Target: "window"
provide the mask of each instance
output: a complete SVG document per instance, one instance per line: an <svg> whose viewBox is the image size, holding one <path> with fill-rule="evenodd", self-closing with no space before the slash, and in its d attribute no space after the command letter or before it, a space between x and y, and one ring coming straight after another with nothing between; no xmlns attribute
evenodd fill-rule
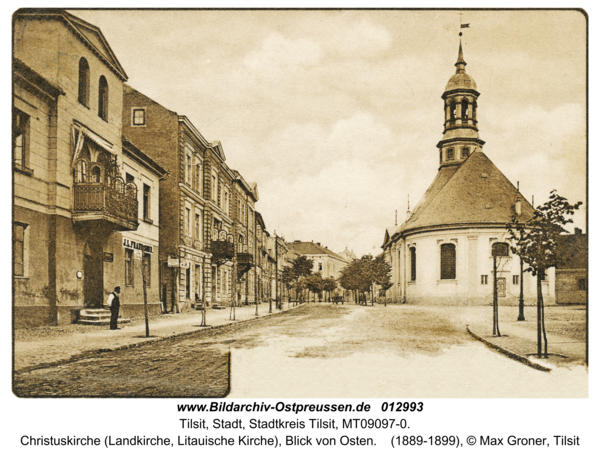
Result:
<svg viewBox="0 0 600 457"><path fill-rule="evenodd" d="M125 286L134 286L134 254L133 250L129 249L125 249Z"/></svg>
<svg viewBox="0 0 600 457"><path fill-rule="evenodd" d="M103 175L101 167L98 165L94 165L91 170L91 182L94 183L101 183L103 179Z"/></svg>
<svg viewBox="0 0 600 457"><path fill-rule="evenodd" d="M126 173L126 184L133 183L135 182L135 180L134 176L128 173Z"/></svg>
<svg viewBox="0 0 600 457"><path fill-rule="evenodd" d="M90 70L89 65L86 59L82 57L79 62L79 78L78 99L79 103L80 103L87 107L89 106Z"/></svg>
<svg viewBox="0 0 600 457"><path fill-rule="evenodd" d="M146 123L146 110L142 108L134 108L132 111L132 125L135 126L144 126Z"/></svg>
<svg viewBox="0 0 600 457"><path fill-rule="evenodd" d="M105 77L101 75L99 82L99 90L98 95L99 93L98 104L98 113L99 117L108 122L108 102L109 104L108 98L109 94L108 93L108 85Z"/></svg>
<svg viewBox="0 0 600 457"><path fill-rule="evenodd" d="M25 235L27 226L23 224L15 223L13 226L13 271L14 276L25 276L25 262L26 258L25 241Z"/></svg>
<svg viewBox="0 0 600 457"><path fill-rule="evenodd" d="M583 291L587 290L586 283L586 279L584 278L580 278L582 279L578 279L578 289L579 291Z"/></svg>
<svg viewBox="0 0 600 457"><path fill-rule="evenodd" d="M488 284L488 275L481 275L481 284L484 285Z"/></svg>
<svg viewBox="0 0 600 457"><path fill-rule="evenodd" d="M185 181L188 185L192 186L192 160L191 153L186 147L185 163L185 167L184 171L185 175Z"/></svg>
<svg viewBox="0 0 600 457"><path fill-rule="evenodd" d="M323 270L323 266L322 263L318 263L318 270L321 271Z"/></svg>
<svg viewBox="0 0 600 457"><path fill-rule="evenodd" d="M213 172L212 177L212 194L211 196L214 202L215 200L215 203L218 199L218 183L217 176L215 172Z"/></svg>
<svg viewBox="0 0 600 457"><path fill-rule="evenodd" d="M29 170L29 143L28 139L29 133L29 116L26 114L15 108L13 112L12 139L13 137L13 159L17 168L23 170Z"/></svg>
<svg viewBox="0 0 600 457"><path fill-rule="evenodd" d="M463 120L467 120L468 118L468 101L465 99L463 99L462 102L462 110L461 115Z"/></svg>
<svg viewBox="0 0 600 457"><path fill-rule="evenodd" d="M197 160L196 159L195 168L195 176L194 180L195 188L194 186L195 191L201 194L202 183L201 178L202 174L201 169L201 163Z"/></svg>
<svg viewBox="0 0 600 457"><path fill-rule="evenodd" d="M185 212L185 235L187 236L191 236L191 209L186 207Z"/></svg>
<svg viewBox="0 0 600 457"><path fill-rule="evenodd" d="M441 279L456 279L456 246L453 244L441 244Z"/></svg>
<svg viewBox="0 0 600 457"><path fill-rule="evenodd" d="M492 256L504 257L508 257L509 255L509 247L508 243L493 243L492 246Z"/></svg>
<svg viewBox="0 0 600 457"><path fill-rule="evenodd" d="M546 272L545 269L542 269L539 273L540 279L541 281L545 281L547 280L546 276Z"/></svg>
<svg viewBox="0 0 600 457"><path fill-rule="evenodd" d="M223 207L224 213L229 216L229 195L228 190L224 190Z"/></svg>
<svg viewBox="0 0 600 457"><path fill-rule="evenodd" d="M454 160L454 150L453 148L449 148L447 151L447 160Z"/></svg>
<svg viewBox="0 0 600 457"><path fill-rule="evenodd" d="M83 183L87 182L88 166L88 164L86 160L82 159L83 160L79 160L76 164L76 178L75 178L77 183Z"/></svg>
<svg viewBox="0 0 600 457"><path fill-rule="evenodd" d="M469 148L467 147L463 148L462 149L461 154L461 158L468 158L469 156Z"/></svg>
<svg viewBox="0 0 600 457"><path fill-rule="evenodd" d="M152 222L151 219L151 205L150 207L151 201L151 189L149 185L145 184L143 184L143 216L144 220L148 222Z"/></svg>
<svg viewBox="0 0 600 457"><path fill-rule="evenodd" d="M151 286L151 254L147 253L143 253L143 266L146 284L146 288L150 288Z"/></svg>
<svg viewBox="0 0 600 457"><path fill-rule="evenodd" d="M200 233L201 234L200 228L201 224L200 219L200 215L199 213L195 213L195 231L194 229L195 235L195 239L200 240L202 240L201 239Z"/></svg>
<svg viewBox="0 0 600 457"><path fill-rule="evenodd" d="M456 102L454 101L452 101L450 105L450 111L451 121L454 121L456 118Z"/></svg>
<svg viewBox="0 0 600 457"><path fill-rule="evenodd" d="M417 263L416 247L411 247L410 249L411 269L411 281L416 281L416 271L417 273L416 265L417 267L416 261Z"/></svg>
<svg viewBox="0 0 600 457"><path fill-rule="evenodd" d="M519 283L519 275L513 275L513 282L512 280L513 285L518 285Z"/></svg>

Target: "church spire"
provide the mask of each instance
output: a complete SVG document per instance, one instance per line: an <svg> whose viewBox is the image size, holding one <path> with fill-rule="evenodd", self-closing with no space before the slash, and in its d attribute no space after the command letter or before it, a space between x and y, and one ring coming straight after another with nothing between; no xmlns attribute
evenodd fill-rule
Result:
<svg viewBox="0 0 600 457"><path fill-rule="evenodd" d="M466 62L464 60L462 46L462 41L460 41L459 46L459 52L457 61L455 65L457 68L456 73L464 73L465 71Z"/></svg>

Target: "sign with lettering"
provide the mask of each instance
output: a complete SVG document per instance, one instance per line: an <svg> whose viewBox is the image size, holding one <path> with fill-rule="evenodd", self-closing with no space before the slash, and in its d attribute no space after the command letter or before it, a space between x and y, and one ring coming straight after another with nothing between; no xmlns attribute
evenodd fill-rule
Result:
<svg viewBox="0 0 600 457"><path fill-rule="evenodd" d="M181 260L179 263L180 268L186 269L190 268L190 262L187 260Z"/></svg>
<svg viewBox="0 0 600 457"><path fill-rule="evenodd" d="M130 249L138 250L143 251L149 253L153 253L153 246L147 245L145 245L139 242L127 239L128 238L123 238L123 247Z"/></svg>
<svg viewBox="0 0 600 457"><path fill-rule="evenodd" d="M114 258L114 257L113 253L104 252L103 254L103 258L104 262L113 262Z"/></svg>
<svg viewBox="0 0 600 457"><path fill-rule="evenodd" d="M179 265L179 258L169 257L168 260L168 267L178 267Z"/></svg>

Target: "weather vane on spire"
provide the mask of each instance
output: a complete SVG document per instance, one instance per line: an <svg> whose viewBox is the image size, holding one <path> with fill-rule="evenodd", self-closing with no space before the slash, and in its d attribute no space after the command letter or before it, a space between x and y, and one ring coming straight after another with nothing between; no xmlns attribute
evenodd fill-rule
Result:
<svg viewBox="0 0 600 457"><path fill-rule="evenodd" d="M463 24L462 23L462 11L460 14L460 27L461 31L459 33L459 37L462 37L463 34L462 31L463 28L469 28L470 24L469 23Z"/></svg>

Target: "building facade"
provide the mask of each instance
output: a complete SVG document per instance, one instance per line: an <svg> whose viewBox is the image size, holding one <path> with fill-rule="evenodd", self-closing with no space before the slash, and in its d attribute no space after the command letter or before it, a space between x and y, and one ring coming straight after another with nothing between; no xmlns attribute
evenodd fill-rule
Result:
<svg viewBox="0 0 600 457"><path fill-rule="evenodd" d="M535 278L528 273L521 276L519 258L510 252L510 235L506 228L514 214L522 223L533 217L533 208L515 187L482 151L484 141L480 139L477 117L479 93L474 79L466 73L466 66L461 45L454 75L450 79L443 94L445 123L442 140L438 142L439 167L437 176L413 211L408 211L406 220L402 225L388 228L385 233L383 247L386 259L392 267L392 286L387 293L388 300L397 302L443 304L486 304L492 302L495 270L499 303L518 303L521 280L526 301L534 301L536 294ZM554 272L552 268L546 274L542 286L546 302L554 302ZM496 258L496 269L491 251L497 247L505 254Z"/></svg>
<svg viewBox="0 0 600 457"><path fill-rule="evenodd" d="M160 229L160 284L161 298L168 312L176 312L211 306L228 306L233 301L245 303L254 301L255 275L253 268L255 244L255 204L259 198L256 184L249 185L240 174L228 167L224 151L220 142L208 142L188 118L171 111L128 85L124 85L123 133L139 145L159 164L170 171L170 176L161 183L159 204L163 220Z"/></svg>
<svg viewBox="0 0 600 457"><path fill-rule="evenodd" d="M16 326L56 325L74 322L83 307L100 307L116 285L123 286L127 270L124 243L126 238L143 253L155 260L157 243L154 230L141 225L139 178L141 169L152 185L148 192L155 195L164 170L144 161L144 155L138 150L126 158L121 132L122 88L127 76L101 32L98 28L62 10L20 10L14 15L13 116L13 283L14 321ZM134 314L143 294L141 287L122 288L122 315ZM159 307L156 280L149 292L149 300ZM138 179L128 180L126 168L134 162ZM158 224L158 210L154 221Z"/></svg>
<svg viewBox="0 0 600 457"><path fill-rule="evenodd" d="M561 255L561 259L556 268L555 292L556 296L556 303L561 305L578 304L587 304L588 278L588 238L587 234L583 234L581 230L576 228L574 234L563 235L560 237L559 248Z"/></svg>

